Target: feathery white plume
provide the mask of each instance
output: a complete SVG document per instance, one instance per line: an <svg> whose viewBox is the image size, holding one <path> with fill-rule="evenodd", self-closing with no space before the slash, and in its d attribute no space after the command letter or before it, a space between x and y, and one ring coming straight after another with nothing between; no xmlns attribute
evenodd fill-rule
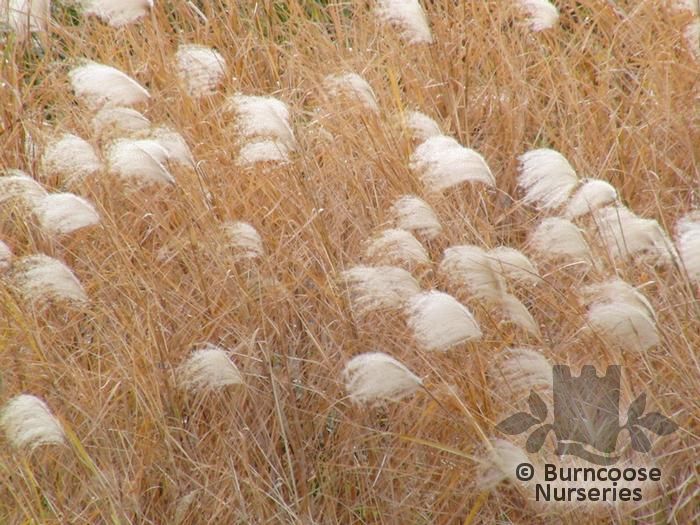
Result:
<svg viewBox="0 0 700 525"><path fill-rule="evenodd" d="M0 23L8 25L16 34L20 40L27 38L31 32L45 32L50 18L50 0L0 0Z"/></svg>
<svg viewBox="0 0 700 525"><path fill-rule="evenodd" d="M70 81L77 98L85 102L89 107L96 109L104 105L113 106L129 106L147 102L150 96L147 90L130 77L121 71L113 67L98 63L92 62L76 67L69 72Z"/></svg>
<svg viewBox="0 0 700 525"><path fill-rule="evenodd" d="M403 364L387 354L379 352L371 352L356 355L346 363L342 373L347 391L351 400L357 403L377 404L383 401L396 401L412 394L421 386L422 381Z"/></svg>
<svg viewBox="0 0 700 525"><path fill-rule="evenodd" d="M471 245L461 245L447 248L444 252L443 258L437 270L451 281L466 286L473 297L498 303L506 292L506 284L501 274L496 269L493 261L481 248Z"/></svg>
<svg viewBox="0 0 700 525"><path fill-rule="evenodd" d="M491 256L479 247L468 245L450 247L446 249L438 271L452 282L466 286L473 297L484 300L491 305L499 307L510 321L533 334L539 334L539 328L525 306L520 302L518 298L508 293L505 281L495 262Z"/></svg>
<svg viewBox="0 0 700 525"><path fill-rule="evenodd" d="M94 134L99 137L108 132L114 135L127 135L136 132L149 129L151 125L150 121L139 112L131 108L125 107L104 107L93 117L92 124Z"/></svg>
<svg viewBox="0 0 700 525"><path fill-rule="evenodd" d="M64 264L58 260L43 254L21 257L15 264L14 280L21 294L27 301L39 303L46 300L63 300L81 303L87 302L88 298L82 286L71 270Z"/></svg>
<svg viewBox="0 0 700 525"><path fill-rule="evenodd" d="M410 157L409 167L420 176L424 184L432 191L439 192L465 182L479 182L495 187L495 180L484 158L477 152L463 146L451 137L441 135L431 137L417 147Z"/></svg>
<svg viewBox="0 0 700 525"><path fill-rule="evenodd" d="M520 165L518 180L518 185L525 190L524 203L536 205L538 209L549 209L558 207L565 202L578 182L578 177L566 158L557 151L550 149L537 149L526 152L518 158Z"/></svg>
<svg viewBox="0 0 700 525"><path fill-rule="evenodd" d="M168 151L156 140L148 138L146 139L121 139L126 142L130 142L135 147L146 152L158 162L164 165L167 163L170 158Z"/></svg>
<svg viewBox="0 0 700 525"><path fill-rule="evenodd" d="M431 137L442 135L439 125L434 120L423 113L418 111L411 111L407 113L406 120L406 125L415 139L422 142Z"/></svg>
<svg viewBox="0 0 700 525"><path fill-rule="evenodd" d="M24 394L13 397L5 404L0 412L0 424L12 446L16 448L28 448L33 449L41 445L60 444L65 443L65 435L61 424L52 414L45 402L33 395Z"/></svg>
<svg viewBox="0 0 700 525"><path fill-rule="evenodd" d="M75 135L67 133L48 145L42 157L42 166L47 175L55 174L60 176L62 180L71 183L82 180L102 170L102 165L93 147L85 140Z"/></svg>
<svg viewBox="0 0 700 525"><path fill-rule="evenodd" d="M691 53L696 60L700 60L700 19L697 15L693 20L684 27L683 34L684 39Z"/></svg>
<svg viewBox="0 0 700 525"><path fill-rule="evenodd" d="M504 389L510 390L514 394L520 396L529 394L530 390L537 387L545 387L551 390L553 383L553 370L551 365L541 352L525 348L509 348L504 353L505 359L496 362L495 371L492 375Z"/></svg>
<svg viewBox="0 0 700 525"><path fill-rule="evenodd" d="M349 288L352 307L358 314L362 315L376 310L400 308L413 296L420 293L420 286L411 274L405 270L397 267L385 266L374 267L366 266L356 266L341 273L343 280Z"/></svg>
<svg viewBox="0 0 700 525"><path fill-rule="evenodd" d="M47 195L46 190L35 180L20 170L10 170L0 177L0 203L13 199L22 199L26 204L31 206L36 201Z"/></svg>
<svg viewBox="0 0 700 525"><path fill-rule="evenodd" d="M673 0L672 5L675 9L682 10L690 11L692 13L696 15L700 15L700 3L696 0Z"/></svg>
<svg viewBox="0 0 700 525"><path fill-rule="evenodd" d="M379 107L374 93L371 87L364 78L355 73L346 73L338 75L329 75L324 80L324 84L328 92L331 97L344 97L359 103L367 109L375 113L379 113Z"/></svg>
<svg viewBox="0 0 700 525"><path fill-rule="evenodd" d="M277 140L261 140L245 144L240 150L236 163L241 166L250 166L259 163L271 162L281 164L289 163L289 149L286 144Z"/></svg>
<svg viewBox="0 0 700 525"><path fill-rule="evenodd" d="M408 231L401 229L388 229L383 231L368 244L366 251L366 255L377 263L387 265L395 265L399 266L405 264L410 266L417 265L429 264L430 260L428 254L422 244Z"/></svg>
<svg viewBox="0 0 700 525"><path fill-rule="evenodd" d="M529 333L538 336L540 335L539 326L524 304L515 296L511 294L504 294L499 301L499 305L508 320L517 326Z"/></svg>
<svg viewBox="0 0 700 525"><path fill-rule="evenodd" d="M290 123L290 113L287 104L273 97L251 96L238 94L231 97L228 101L227 108L236 113L236 128L241 137L248 139L270 139L283 144L289 149L294 149L296 143Z"/></svg>
<svg viewBox="0 0 700 525"><path fill-rule="evenodd" d="M440 223L432 208L423 200L413 195L405 195L398 199L392 206L391 211L398 228L413 231L429 240L437 237L440 233L442 228Z"/></svg>
<svg viewBox="0 0 700 525"><path fill-rule="evenodd" d="M187 143L180 133L164 127L159 127L150 132L150 139L156 142L166 151L168 160L186 166L194 166L194 158Z"/></svg>
<svg viewBox="0 0 700 525"><path fill-rule="evenodd" d="M615 344L626 349L636 351L644 351L659 344L659 336L656 325L656 314L650 302L632 286L622 280L615 278L606 282L583 288L584 300L590 304L587 316L589 327L609 344Z"/></svg>
<svg viewBox="0 0 700 525"><path fill-rule="evenodd" d="M482 471L479 476L478 486L486 490L491 490L504 481L509 481L515 484L521 483L516 476L516 470L517 466L523 463L531 463L525 451L508 441L500 439L493 439L492 441L487 460Z"/></svg>
<svg viewBox="0 0 700 525"><path fill-rule="evenodd" d="M150 155L158 162L164 165L168 162L174 162L186 166L194 166L194 159L188 146L184 138L177 132L165 127L158 127L146 134L147 138L135 139L131 140L133 145L145 151Z"/></svg>
<svg viewBox="0 0 700 525"><path fill-rule="evenodd" d="M613 259L622 259L633 257L645 260L647 259L656 264L668 264L676 255L670 240L656 220L640 218L625 206L610 206L596 210L593 214L603 243Z"/></svg>
<svg viewBox="0 0 700 525"><path fill-rule="evenodd" d="M408 317L408 324L420 346L427 350L446 351L451 347L462 342L481 338L482 333L477 323L468 309L453 297L445 293L434 290L414 295L410 298L406 310Z"/></svg>
<svg viewBox="0 0 700 525"><path fill-rule="evenodd" d="M654 319L645 310L623 300L610 302L595 303L589 308L587 317L590 327L609 344L615 344L625 349L635 351L644 351L657 345L660 340Z"/></svg>
<svg viewBox="0 0 700 525"><path fill-rule="evenodd" d="M676 224L675 228L676 236L680 237L689 232L696 231L700 222L700 210L695 210L688 213L679 219ZM20 173L19 170L11 170Z"/></svg>
<svg viewBox="0 0 700 525"><path fill-rule="evenodd" d="M683 264L691 281L696 283L700 283L700 213L695 212L685 216L679 220L676 226L676 233L678 250Z"/></svg>
<svg viewBox="0 0 700 525"><path fill-rule="evenodd" d="M13 255L11 250L10 250L9 246L2 241L0 241L0 272L5 270L10 267L12 260Z"/></svg>
<svg viewBox="0 0 700 525"><path fill-rule="evenodd" d="M79 0L83 6L85 14L96 16L109 25L113 27L121 27L135 22L146 15L153 6L153 0Z"/></svg>
<svg viewBox="0 0 700 525"><path fill-rule="evenodd" d="M541 280L537 269L531 261L523 254L519 250L505 246L501 246L492 249L487 252L488 256L495 260L496 268L500 269L502 275L508 278L525 283L534 284L538 284Z"/></svg>
<svg viewBox="0 0 700 525"><path fill-rule="evenodd" d="M52 235L62 235L69 234L79 229L95 225L100 222L100 217L92 204L85 199L71 193L57 193L48 195L36 203L33 210L43 230Z"/></svg>
<svg viewBox="0 0 700 525"><path fill-rule="evenodd" d="M173 514L172 525L182 525L187 517L191 516L190 511L192 504L201 493L199 489L194 489L178 499Z"/></svg>
<svg viewBox="0 0 700 525"><path fill-rule="evenodd" d="M168 156L167 151L155 141L122 139L115 142L109 146L107 153L108 162L110 171L125 179L141 184L175 184L175 180L162 163Z"/></svg>
<svg viewBox="0 0 700 525"><path fill-rule="evenodd" d="M234 221L222 224L222 229L230 247L235 250L237 259L250 259L260 257L264 254L264 249L261 237L255 228L246 222Z"/></svg>
<svg viewBox="0 0 700 525"><path fill-rule="evenodd" d="M239 370L231 360L228 351L211 344L206 344L204 347L193 351L189 357L177 369L178 382L181 387L190 391L196 391L222 388L229 385L242 384L243 379Z"/></svg>
<svg viewBox="0 0 700 525"><path fill-rule="evenodd" d="M180 45L176 53L177 73L181 81L185 84L190 95L194 97L199 97L213 94L225 76L226 63L222 55L213 49L203 45Z"/></svg>
<svg viewBox="0 0 700 525"><path fill-rule="evenodd" d="M605 303L624 302L642 310L652 319L656 320L656 314L653 307L646 297L630 284L618 278L614 278L605 282L587 286L582 289L582 295L584 300L587 304L598 303Z"/></svg>
<svg viewBox="0 0 700 525"><path fill-rule="evenodd" d="M529 25L532 31L539 32L554 27L558 20L559 16L558 8L547 0L515 0L527 15Z"/></svg>
<svg viewBox="0 0 700 525"><path fill-rule="evenodd" d="M540 222L529 238L529 243L542 257L549 258L561 256L588 262L592 260L589 247L580 229L575 225L566 219L555 217L547 218Z"/></svg>
<svg viewBox="0 0 700 525"><path fill-rule="evenodd" d="M617 199L617 191L612 185L605 181L597 179L589 179L577 190L566 205L565 214L565 218L572 219L585 215L601 207L614 203Z"/></svg>
<svg viewBox="0 0 700 525"><path fill-rule="evenodd" d="M402 38L410 44L433 43L433 38L425 14L418 0L378 0L377 10L377 14L380 19L385 22L396 26L400 29Z"/></svg>

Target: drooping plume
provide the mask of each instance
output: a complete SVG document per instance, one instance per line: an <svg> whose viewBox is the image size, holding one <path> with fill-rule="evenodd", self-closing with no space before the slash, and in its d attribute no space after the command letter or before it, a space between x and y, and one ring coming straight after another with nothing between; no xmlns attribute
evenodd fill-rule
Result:
<svg viewBox="0 0 700 525"><path fill-rule="evenodd" d="M565 202L578 182L578 177L566 158L557 151L550 149L537 149L526 152L518 158L520 165L518 180L518 184L525 192L524 203L534 205L539 209L550 209L559 207Z"/></svg>
<svg viewBox="0 0 700 525"><path fill-rule="evenodd" d="M508 481L515 484L521 483L516 476L516 469L521 463L526 463L530 464L531 462L524 450L508 441L500 439L493 439L478 480L478 486L483 490L491 490L504 481Z"/></svg>
<svg viewBox="0 0 700 525"><path fill-rule="evenodd" d="M45 402L33 395L23 394L14 397L5 404L0 412L0 426L4 431L8 440L13 447L34 449L39 446L46 445L59 445L65 443L65 434L60 423L51 412Z"/></svg>
<svg viewBox="0 0 700 525"><path fill-rule="evenodd" d="M178 383L180 387L192 392L213 389L219 389L230 385L243 384L243 378L237 366L231 360L229 351L211 344L207 344L202 348L194 350L188 358L177 368Z"/></svg>
<svg viewBox="0 0 700 525"><path fill-rule="evenodd" d="M499 301L499 306L504 315L507 320L531 334L536 336L540 335L539 326L532 315L524 304L515 296L511 294L504 294Z"/></svg>
<svg viewBox="0 0 700 525"><path fill-rule="evenodd" d="M400 362L387 354L379 352L371 352L357 355L348 361L345 366L342 374L350 399L357 403L377 404L383 401L396 401L413 394L422 384L422 380Z"/></svg>
<svg viewBox="0 0 700 525"><path fill-rule="evenodd" d="M228 246L234 250L236 259L252 259L260 257L264 255L264 249L261 237L255 228L246 222L236 221L231 222L227 222L222 225L222 229L227 241Z"/></svg>
<svg viewBox="0 0 700 525"><path fill-rule="evenodd" d="M83 6L85 14L96 16L104 22L113 27L121 27L135 22L147 15L153 7L153 0L78 0Z"/></svg>
<svg viewBox="0 0 700 525"><path fill-rule="evenodd" d="M442 232L442 227L433 209L424 200L412 195L405 195L398 199L393 205L391 209L392 215L397 227L406 230L413 231L418 235L430 240L435 238Z"/></svg>
<svg viewBox="0 0 700 525"><path fill-rule="evenodd" d="M87 296L82 286L71 270L64 264L58 260L43 254L22 257L16 261L13 273L13 281L24 298L30 302L40 303L53 300L80 303L88 302Z"/></svg>
<svg viewBox="0 0 700 525"><path fill-rule="evenodd" d="M102 170L102 164L93 147L85 140L75 135L67 133L48 145L42 157L42 169L46 175L56 175L69 184L80 181Z"/></svg>
<svg viewBox="0 0 700 525"><path fill-rule="evenodd" d="M644 351L659 344L660 339L656 323L656 315L652 306L642 294L629 284L618 279L614 279L607 282L588 287L583 290L584 296L590 304L587 317L589 327L608 344L617 346L632 351Z"/></svg>
<svg viewBox="0 0 700 525"><path fill-rule="evenodd" d="M139 112L129 107L106 107L99 110L92 120L92 125L95 136L100 138L105 135L115 137L126 135L141 131L147 130L151 127L151 122Z"/></svg>
<svg viewBox="0 0 700 525"><path fill-rule="evenodd" d="M487 252L488 256L495 261L496 268L500 270L501 274L508 279L530 284L537 284L541 282L541 278L536 267L523 253L516 249L505 246L501 246L492 249Z"/></svg>
<svg viewBox="0 0 700 525"><path fill-rule="evenodd" d="M191 45L180 45L176 54L177 70L178 76L185 86L192 97L199 97L214 94L223 80L226 70L226 63L222 55L214 49L205 46L189 44Z"/></svg>
<svg viewBox="0 0 700 525"><path fill-rule="evenodd" d="M38 219L43 231L51 235L66 235L83 228L99 224L101 218L92 204L82 197L69 193L57 193L48 195L36 203L33 210Z"/></svg>
<svg viewBox="0 0 700 525"><path fill-rule="evenodd" d="M617 199L617 191L612 185L605 181L597 179L589 179L576 191L567 204L565 210L565 218L572 219L585 215L601 207L613 204Z"/></svg>
<svg viewBox="0 0 700 525"><path fill-rule="evenodd" d="M431 137L417 147L411 156L409 165L410 169L417 173L430 191L438 192L466 182L476 182L483 183L489 186L495 186L495 180L490 169L482 156L477 152L463 146L451 137L441 135Z"/></svg>
<svg viewBox="0 0 700 525"><path fill-rule="evenodd" d="M656 320L656 313L652 305L644 295L639 290L628 283L618 278L614 278L602 283L586 286L581 289L583 299L586 304L599 303L609 303L621 301L629 304L644 311L651 318Z"/></svg>
<svg viewBox="0 0 700 525"><path fill-rule="evenodd" d="M675 8L679 10L689 11L691 13L696 15L700 15L700 4L698 4L697 0L673 0L672 5Z"/></svg>
<svg viewBox="0 0 700 525"><path fill-rule="evenodd" d="M89 107L95 109L105 106L130 106L147 102L150 96L147 90L130 77L121 71L113 67L98 63L92 62L76 67L69 72L70 81L76 96L81 102L85 102Z"/></svg>
<svg viewBox="0 0 700 525"><path fill-rule="evenodd" d="M453 346L466 341L480 339L482 335L480 328L469 310L452 296L442 292L431 290L411 297L406 308L408 319L408 325L420 346L426 350L433 351L445 351Z"/></svg>
<svg viewBox="0 0 700 525"><path fill-rule="evenodd" d="M338 75L329 75L324 80L324 85L330 97L337 98L344 98L358 103L367 109L375 113L379 113L379 107L374 93L371 87L364 78L355 73L346 73Z"/></svg>
<svg viewBox="0 0 700 525"><path fill-rule="evenodd" d="M529 237L529 243L544 259L561 257L570 258L579 261L591 262L592 258L589 247L580 229L568 220L555 217L542 220Z"/></svg>
<svg viewBox="0 0 700 525"><path fill-rule="evenodd" d="M597 225L601 241L613 259L633 258L637 260L647 260L653 263L662 265L670 263L676 256L674 247L667 235L656 220L640 218L625 206L610 206L594 211L593 216Z"/></svg>
<svg viewBox="0 0 700 525"><path fill-rule="evenodd" d="M30 34L36 32L45 32L50 19L50 0L0 0L0 24L6 24L17 36L19 40L23 40L29 37Z"/></svg>
<svg viewBox="0 0 700 525"><path fill-rule="evenodd" d="M615 301L606 303L595 303L589 308L587 317L589 326L608 344L614 344L628 350L637 351L644 351L659 344L659 336L654 319L649 316L646 311L624 301Z"/></svg>
<svg viewBox="0 0 700 525"><path fill-rule="evenodd" d="M675 9L688 12L692 16L683 29L683 36L689 50L693 55L696 60L700 60L700 3L696 0L674 0L672 5Z"/></svg>
<svg viewBox="0 0 700 525"><path fill-rule="evenodd" d="M289 162L290 148L284 143L277 140L259 140L245 144L240 150L236 163L241 166L251 166L260 163L270 163L285 164Z"/></svg>
<svg viewBox="0 0 700 525"><path fill-rule="evenodd" d="M418 0L378 0L376 11L379 18L384 22L397 27L403 39L410 44L433 43L433 38L425 14Z"/></svg>
<svg viewBox="0 0 700 525"><path fill-rule="evenodd" d="M679 220L676 226L676 233L677 245L681 260L686 270L691 281L696 283L700 283L700 212L694 212L685 216Z"/></svg>
<svg viewBox="0 0 700 525"><path fill-rule="evenodd" d="M170 162L174 162L184 166L194 166L194 158L188 145L184 138L181 134L166 127L159 127L152 130L149 135L150 139L158 143L167 153L167 158Z"/></svg>
<svg viewBox="0 0 700 525"><path fill-rule="evenodd" d="M442 135L439 125L433 119L421 112L417 111L409 111L406 116L406 125L414 139L423 142L432 137Z"/></svg>
<svg viewBox="0 0 700 525"><path fill-rule="evenodd" d="M503 359L497 360L493 370L490 374L499 386L497 392L504 389L512 392L514 398L523 398L527 396L532 388L540 388L552 389L553 381L552 365L540 351L524 348L509 348L504 352Z"/></svg>
<svg viewBox="0 0 700 525"><path fill-rule="evenodd" d="M473 297L495 303L499 302L506 292L506 284L501 274L496 268L492 259L481 248L471 245L461 245L447 248L444 252L443 258L439 267L439 272L450 281L466 286Z"/></svg>
<svg viewBox="0 0 700 525"><path fill-rule="evenodd" d="M508 293L506 283L493 258L487 252L476 246L463 245L451 247L445 250L442 262L439 267L439 272L450 281L467 288L472 297L483 300L489 305L499 308L511 322L531 333L538 334L539 330L532 316L518 298Z"/></svg>
<svg viewBox="0 0 700 525"><path fill-rule="evenodd" d="M683 28L683 36L688 48L695 60L700 60L700 16L696 16Z"/></svg>
<svg viewBox="0 0 700 525"><path fill-rule="evenodd" d="M144 151L154 158L158 162L164 165L166 165L171 158L167 149L161 145L159 141L149 138L145 138L143 139L123 139L124 142L131 143L132 146Z"/></svg>
<svg viewBox="0 0 700 525"><path fill-rule="evenodd" d="M557 7L548 0L515 0L527 16L529 25L532 31L537 32L552 28L556 25L559 17L559 13Z"/></svg>
<svg viewBox="0 0 700 525"><path fill-rule="evenodd" d="M10 170L0 177L0 204L13 199L21 199L25 205L32 206L38 200L47 195L46 190L36 181L25 173L19 170Z"/></svg>
<svg viewBox="0 0 700 525"><path fill-rule="evenodd" d="M2 241L0 241L0 273L10 267L12 260L13 255L11 249Z"/></svg>
<svg viewBox="0 0 700 525"><path fill-rule="evenodd" d="M428 254L422 244L408 231L401 229L388 229L381 232L378 236L374 237L368 245L366 251L366 256L378 264L402 266L403 265L410 267L427 264L430 262Z"/></svg>
<svg viewBox="0 0 700 525"><path fill-rule="evenodd" d="M175 179L162 163L169 157L167 151L155 141L122 139L115 142L108 147L107 156L109 168L111 172L126 180L140 185L159 184L175 184Z"/></svg>
<svg viewBox="0 0 700 525"><path fill-rule="evenodd" d="M273 97L250 96L238 94L229 99L227 108L236 114L236 129L242 139L247 141L255 139L269 139L283 144L289 149L294 149L296 143L290 121L290 112L287 104Z"/></svg>
<svg viewBox="0 0 700 525"><path fill-rule="evenodd" d="M356 266L341 273L342 279L349 288L351 303L354 311L359 315L363 315L373 311L387 309L396 309L400 308L413 296L420 293L420 287L418 283L410 273L403 269L389 266L372 267L368 266Z"/></svg>

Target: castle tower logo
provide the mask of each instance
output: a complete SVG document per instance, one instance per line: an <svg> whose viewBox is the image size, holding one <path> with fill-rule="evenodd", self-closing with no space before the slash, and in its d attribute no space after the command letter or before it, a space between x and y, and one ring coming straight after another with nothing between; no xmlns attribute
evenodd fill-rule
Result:
<svg viewBox="0 0 700 525"><path fill-rule="evenodd" d="M526 450L531 453L539 452L548 434L553 431L557 439L556 455L573 455L591 463L604 466L616 463L620 459L615 453L619 435L622 431L629 431L632 449L643 454L650 451L651 443L645 431L649 431L657 435L669 435L679 428L673 421L657 412L644 413L646 406L646 394L642 393L629 406L625 425L620 426L619 414L621 369L619 365L608 366L604 376L598 378L595 368L590 365L583 366L579 377L572 377L570 369L567 365L554 365L553 370L553 423L547 423L548 411L546 404L535 391L531 390L528 399L529 412L519 412L500 422L496 428L507 435L519 435L537 425L527 439Z"/></svg>

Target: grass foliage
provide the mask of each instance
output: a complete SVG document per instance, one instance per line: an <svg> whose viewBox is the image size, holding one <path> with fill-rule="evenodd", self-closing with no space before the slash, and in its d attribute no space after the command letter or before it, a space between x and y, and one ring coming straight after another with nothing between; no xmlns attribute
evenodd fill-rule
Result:
<svg viewBox="0 0 700 525"><path fill-rule="evenodd" d="M558 511L560 522L690 523L698 517L698 475L700 304L683 268L612 259L598 248L596 266L570 265L556 259L539 261L542 284L509 289L526 305L542 330L541 339L504 322L498 312L444 281L436 271L445 247L470 243L487 250L504 244L528 252L527 237L545 213L523 204L517 184L518 155L541 146L561 151L581 177L602 178L615 186L622 202L642 217L656 219L670 233L679 218L700 205L700 67L682 34L692 15L652 0L559 0L559 26L533 34L514 2L431 0L423 2L435 43L408 47L392 28L378 23L370 2L204 0L193 2L159 1L143 21L116 30L62 2L54 2L49 31L24 42L5 35L0 66L0 168L22 168L53 192L72 191L93 202L102 224L57 239L46 236L22 206L0 204L0 236L17 258L42 252L68 264L90 297L90 305L34 307L20 298L7 273L0 277L0 401L24 392L42 397L65 428L67 444L22 452L0 442L0 522L9 524L264 523L551 523L552 517L529 508L518 489L503 485L488 493L478 484L479 462L502 414L524 409L527 401L492 385L493 362L510 346L540 347L551 363L624 365L623 390L647 393L648 402L680 424L681 430L654 443L653 455L664 469L663 491L634 508L604 510L582 519L582 509ZM178 185L131 191L106 172L69 189L43 174L39 155L51 136L69 131L102 148L90 125L93 114L73 94L66 73L84 58L107 64L128 73L151 92L149 104L138 108L155 124L178 130L191 146L197 167L171 166ZM424 290L444 289L469 306L485 335L443 353L420 350L400 310L353 315L341 273L366 262L367 241L391 226L391 204L405 194L417 194L433 207L444 229L425 244L433 264L413 272ZM661 344L636 354L604 343L588 330L580 289L615 276L640 287L657 312ZM401 117L413 109L435 118L444 133L483 155L495 177L497 189L468 184L431 194L408 165L415 144ZM235 114L223 111L227 97L238 93L276 97L289 104L297 145L287 164L239 166ZM340 371L351 356L376 350L392 355L423 379L425 388L410 398L370 409L349 402ZM206 342L230 349L245 384L195 394L178 387L177 367ZM183 42L213 47L227 60L227 78L215 95L192 99L175 75L174 54ZM381 111L377 116L355 101L327 95L323 78L347 72L362 74L374 91ZM265 249L261 258L240 259L223 245L222 223L243 220L258 229Z"/></svg>

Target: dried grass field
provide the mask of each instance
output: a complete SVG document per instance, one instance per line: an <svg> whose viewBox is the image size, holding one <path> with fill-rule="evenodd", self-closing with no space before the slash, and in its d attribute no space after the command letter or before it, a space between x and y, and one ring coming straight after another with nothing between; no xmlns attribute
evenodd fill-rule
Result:
<svg viewBox="0 0 700 525"><path fill-rule="evenodd" d="M0 326L0 524L292 524L697 523L700 518L700 362L700 16L694 0L404 0L273 0L113 1L0 1ZM679 426L668 436L646 432L650 453L632 449L630 433L622 431L616 448L630 465L655 464L664 475L640 502L588 506L533 502L531 487L514 478L514 464L554 459L551 434L538 454L494 428L503 418L527 407L531 387L550 405L553 364L622 367L621 413L644 391L647 411L662 412Z"/></svg>

